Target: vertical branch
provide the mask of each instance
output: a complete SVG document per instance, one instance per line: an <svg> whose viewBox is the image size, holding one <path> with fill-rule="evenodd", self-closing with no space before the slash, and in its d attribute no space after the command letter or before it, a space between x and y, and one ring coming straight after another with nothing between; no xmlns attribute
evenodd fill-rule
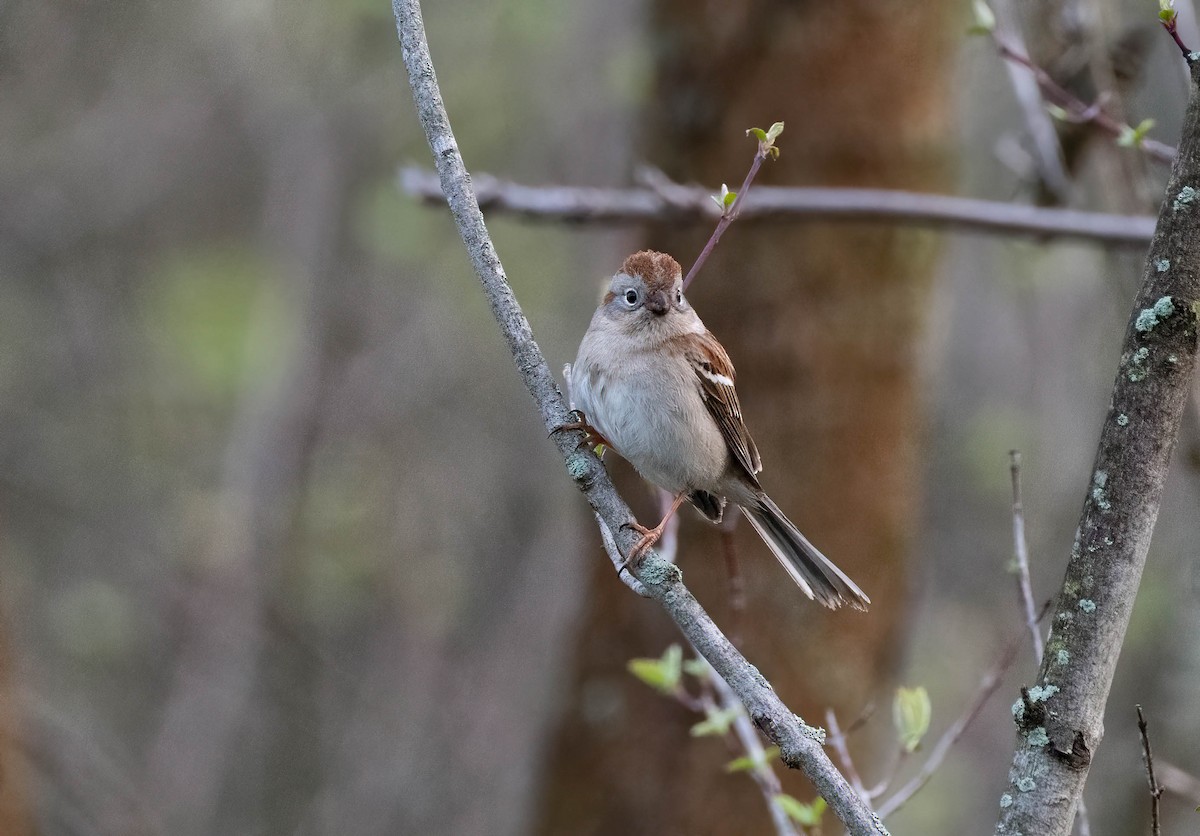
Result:
<svg viewBox="0 0 1200 836"><path fill-rule="evenodd" d="M1014 548L1018 578L1018 586L1027 626L1030 632L1036 661L1040 663L1043 653L1043 641L1038 622L1031 584L1021 486L1021 453L1013 449L1010 453L1010 466L1013 498L1012 505Z"/></svg>
<svg viewBox="0 0 1200 836"><path fill-rule="evenodd" d="M1135 706L1138 719L1138 727L1141 740L1151 799L1151 816L1152 836L1161 836L1161 828L1159 810L1159 800L1164 790L1157 782L1154 769L1153 757L1148 735L1148 725L1144 717L1141 704Z"/></svg>
<svg viewBox="0 0 1200 836"><path fill-rule="evenodd" d="M1102 736L1104 708L1142 574L1196 361L1196 305L1200 285L1200 61L1191 64L1193 84L1181 140L1127 330L1118 369L1076 535L1035 688L1029 688L1030 700L1013 708L1019 734L1010 771L1010 784L1002 797L997 833L1031 833L1059 836L1069 833L1093 756Z"/></svg>
<svg viewBox="0 0 1200 836"><path fill-rule="evenodd" d="M720 526L719 532L726 569L728 588L728 599L731 623L730 638L736 646L742 646L744 620L746 605L745 581L742 573L734 534L739 516L728 513Z"/></svg>

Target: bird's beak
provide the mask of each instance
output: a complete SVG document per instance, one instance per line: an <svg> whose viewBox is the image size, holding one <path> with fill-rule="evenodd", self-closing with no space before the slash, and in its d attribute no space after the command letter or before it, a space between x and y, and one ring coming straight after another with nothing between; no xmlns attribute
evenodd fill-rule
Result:
<svg viewBox="0 0 1200 836"><path fill-rule="evenodd" d="M649 293L645 301L644 306L653 313L660 316L665 314L670 308L666 293L661 290L656 290Z"/></svg>

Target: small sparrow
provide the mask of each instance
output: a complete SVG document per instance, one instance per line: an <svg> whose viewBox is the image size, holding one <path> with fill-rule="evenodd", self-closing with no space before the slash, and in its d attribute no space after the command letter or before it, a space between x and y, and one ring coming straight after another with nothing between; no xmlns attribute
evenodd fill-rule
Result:
<svg viewBox="0 0 1200 836"><path fill-rule="evenodd" d="M680 265L667 254L645 250L629 256L614 277L583 338L573 367L568 367L568 385L573 404L584 419L567 427L582 429L629 461L644 478L676 496L670 510L655 529L634 525L644 536L626 559L632 563L659 539L668 520L686 498L710 521L720 522L727 499L737 505L804 593L831 608L847 605L864 611L870 600L851 580L809 542L761 488L756 475L762 470L759 454L745 424L734 385L735 373L728 355L684 298Z"/></svg>

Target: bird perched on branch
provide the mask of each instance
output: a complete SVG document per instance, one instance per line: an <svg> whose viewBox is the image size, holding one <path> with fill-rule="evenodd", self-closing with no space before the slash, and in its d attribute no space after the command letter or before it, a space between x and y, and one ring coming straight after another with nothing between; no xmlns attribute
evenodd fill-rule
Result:
<svg viewBox="0 0 1200 836"><path fill-rule="evenodd" d="M683 297L681 266L670 255L646 250L629 256L614 277L583 338L573 367L567 367L572 404L583 417L566 427L582 429L629 461L644 478L674 495L674 503L657 527L634 525L644 536L626 558L633 563L659 539L669 518L686 499L712 522L720 522L727 500L737 505L804 593L832 609L845 605L865 610L870 600L849 578L811 544L762 489L756 476L762 468L759 453L746 427L734 385L735 373L727 353Z"/></svg>

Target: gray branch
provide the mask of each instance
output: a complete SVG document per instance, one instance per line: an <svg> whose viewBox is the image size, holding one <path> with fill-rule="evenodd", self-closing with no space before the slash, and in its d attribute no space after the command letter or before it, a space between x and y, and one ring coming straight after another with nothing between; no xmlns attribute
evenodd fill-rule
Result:
<svg viewBox="0 0 1200 836"><path fill-rule="evenodd" d="M1023 691L1013 709L1019 736L996 832L1005 836L1018 833L1060 836L1069 834L1093 755L1101 739L1104 708L1144 566L1195 365L1197 342L1196 302L1200 284L1200 61L1192 64L1193 86L1184 119L1181 145L1170 178L1145 267L1143 281L1129 321L1116 378L1074 544L1035 687Z"/></svg>
<svg viewBox="0 0 1200 836"><path fill-rule="evenodd" d="M878 189L757 186L748 196L739 216L739 222L806 218L823 221L879 221L898 224L1040 238L1073 238L1105 244L1145 247L1154 232L1154 219L1149 216L1114 214L1034 206L952 196ZM473 179L476 198L484 210L509 213L531 220L592 224L627 224L661 221L714 224L721 214L709 196L716 191L657 179L651 187L611 188L525 185L479 173ZM410 165L399 172L402 190L439 205L444 201L437 175Z"/></svg>
<svg viewBox="0 0 1200 836"><path fill-rule="evenodd" d="M536 403L547 431L569 422L568 408L511 289L487 231L439 91L417 0L392 0L403 55L420 120L433 153L443 191L478 276L522 378ZM669 613L686 637L738 695L758 728L780 747L782 757L789 767L801 769L854 836L888 833L829 760L822 747L823 733L806 725L785 706L762 675L727 640L683 584L680 571L652 552L634 573L643 586ZM583 433L575 431L552 434L568 472L626 555L639 537L628 525L634 520L629 508L619 496L602 465L584 443Z"/></svg>

